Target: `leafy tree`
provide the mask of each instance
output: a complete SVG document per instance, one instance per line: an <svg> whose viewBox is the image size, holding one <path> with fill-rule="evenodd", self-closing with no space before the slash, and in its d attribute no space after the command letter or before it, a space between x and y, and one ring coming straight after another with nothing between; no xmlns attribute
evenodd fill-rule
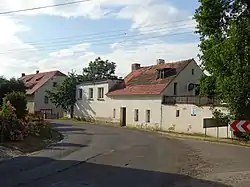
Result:
<svg viewBox="0 0 250 187"><path fill-rule="evenodd" d="M25 93L26 89L25 85L24 84L21 80L13 78L12 78L9 80L5 79L4 77L0 77L0 105L2 104L2 100L5 96L7 93L16 92L20 92Z"/></svg>
<svg viewBox="0 0 250 187"><path fill-rule="evenodd" d="M25 93L21 92L10 92L5 95L5 99L10 102L10 103L15 109L15 113L18 119L24 119L26 114L28 113L27 108L27 101Z"/></svg>
<svg viewBox="0 0 250 187"><path fill-rule="evenodd" d="M232 118L237 119L250 119L250 66L249 51L250 47L249 43L250 39L250 2L247 0L199 0L200 4L199 8L197 9L194 17L197 23L197 31L200 35L200 48L201 52L200 59L205 70L211 74L210 81L207 79L203 79L201 86L201 90L211 92L216 95L227 104ZM210 88L214 91L208 89L212 82L215 86Z"/></svg>
<svg viewBox="0 0 250 187"><path fill-rule="evenodd" d="M110 60L103 60L99 57L94 60L95 61L90 61L88 67L83 68L83 73L80 77L82 81L97 80L112 78L116 78L115 74L116 64L113 62L108 61Z"/></svg>
<svg viewBox="0 0 250 187"><path fill-rule="evenodd" d="M78 83L78 77L75 73L71 72L73 73L69 73L68 77L60 84L53 90L48 90L47 93L49 98L57 107L61 107L66 111L70 111L71 118L73 117L74 107L74 105L76 101L76 86Z"/></svg>
<svg viewBox="0 0 250 187"><path fill-rule="evenodd" d="M82 75L78 75L74 73L69 73L69 76L60 84L53 90L51 91L47 91L48 96L53 103L58 107L62 107L65 111L70 111L71 118L73 118L74 109L74 105L76 101L76 85L82 82L87 81L104 79L111 78L115 78L115 72L116 66L114 62L109 62L108 60L104 61L99 57L92 61L90 62L88 67L84 68L83 69L83 73Z"/></svg>

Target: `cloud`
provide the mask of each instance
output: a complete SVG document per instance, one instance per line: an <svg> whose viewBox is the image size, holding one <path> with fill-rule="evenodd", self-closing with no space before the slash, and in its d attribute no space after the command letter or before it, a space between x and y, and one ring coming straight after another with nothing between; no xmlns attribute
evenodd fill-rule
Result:
<svg viewBox="0 0 250 187"><path fill-rule="evenodd" d="M60 58L64 56L49 55L51 56L46 59L42 60L38 62L39 66L44 70L60 69L62 71L66 73L73 69L80 73L82 72L82 68L87 66L89 62L99 56L104 59L107 59L111 61L116 62L117 66L117 74L120 76L124 76L130 72L131 63L138 62L144 65L151 65L156 63L156 59L162 58L170 62L172 61L196 57L198 52L198 43L189 43L167 44L162 42L158 40L150 40L147 42L145 41L138 44L132 48L125 44L122 48L114 48L111 52L107 53L99 53L91 51L86 50L78 53L75 51L75 47L67 48L68 52L73 51L69 54L74 54L73 56L69 56L65 58ZM113 45L116 46L117 42ZM81 45L86 45L85 43Z"/></svg>
<svg viewBox="0 0 250 187"><path fill-rule="evenodd" d="M30 31L30 28L24 25L23 25L21 21L8 16L0 16L0 22L3 26L2 28L1 26L0 39L0 64L1 66L0 71L0 75L6 74L10 76L16 76L15 72L19 72L23 70L28 68L29 70L29 63L30 61L32 67L35 62L35 58L30 55L29 53L24 51L23 49L27 49L32 50L35 55L37 49L33 46L25 43L17 37L17 34L21 32L25 32Z"/></svg>

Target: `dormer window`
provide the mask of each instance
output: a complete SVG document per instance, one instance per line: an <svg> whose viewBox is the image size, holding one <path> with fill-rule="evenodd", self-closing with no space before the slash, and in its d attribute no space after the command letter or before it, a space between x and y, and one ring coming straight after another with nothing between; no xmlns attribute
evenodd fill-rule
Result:
<svg viewBox="0 0 250 187"><path fill-rule="evenodd" d="M174 68L163 68L165 69L160 69L158 70L158 74L157 78L160 79L164 79L165 78L176 74L176 69Z"/></svg>

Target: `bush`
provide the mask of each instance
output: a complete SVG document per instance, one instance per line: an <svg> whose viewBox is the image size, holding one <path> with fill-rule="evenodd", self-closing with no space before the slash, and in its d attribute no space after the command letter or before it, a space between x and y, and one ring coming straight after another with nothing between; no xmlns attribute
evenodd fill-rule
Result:
<svg viewBox="0 0 250 187"><path fill-rule="evenodd" d="M10 103L10 102L5 99L4 98L0 113L0 129L1 135L0 133L1 141L2 142L6 140L23 140L24 138L24 134L25 126L23 122L21 120L17 119L17 117L15 113L15 109Z"/></svg>
<svg viewBox="0 0 250 187"><path fill-rule="evenodd" d="M52 136L52 126L48 123L47 123L37 116L33 114L28 114L30 115L26 116L26 120L24 120L18 119L16 114L15 113L15 109L7 99L4 99L3 104L0 111L0 138L1 142L8 141L21 141L25 139L26 137L30 136L34 136L44 138L51 138ZM39 120L34 120L34 119L38 119Z"/></svg>
<svg viewBox="0 0 250 187"><path fill-rule="evenodd" d="M5 96L4 100L6 100L10 102L15 109L15 113L18 119L24 119L26 114L27 114L27 102L26 95L24 93L20 92L10 92L12 93L7 93Z"/></svg>
<svg viewBox="0 0 250 187"><path fill-rule="evenodd" d="M33 122L36 121L43 121L44 120L42 115L39 115L30 113L25 116L25 120L26 122L33 121Z"/></svg>

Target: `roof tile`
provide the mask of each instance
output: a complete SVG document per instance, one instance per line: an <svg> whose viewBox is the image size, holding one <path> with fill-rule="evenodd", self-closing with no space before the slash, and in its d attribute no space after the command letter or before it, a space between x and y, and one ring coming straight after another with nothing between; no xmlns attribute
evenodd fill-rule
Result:
<svg viewBox="0 0 250 187"><path fill-rule="evenodd" d="M20 78L24 83L27 88L27 89L26 93L30 95L31 94L33 94L42 86L49 80L53 77L56 76L66 76L66 75L59 71L51 71L49 72L45 72L34 74L26 75Z"/></svg>
<svg viewBox="0 0 250 187"><path fill-rule="evenodd" d="M124 95L156 95L161 94L174 78L194 59L189 59L187 60L179 61L177 62L167 63L149 66L142 67L139 69L130 73L124 78L124 82L125 84L123 88L112 91L106 94L109 96ZM163 69L166 68L174 68L176 71L176 73L167 77L168 78L161 79L157 79L157 70L159 69Z"/></svg>

